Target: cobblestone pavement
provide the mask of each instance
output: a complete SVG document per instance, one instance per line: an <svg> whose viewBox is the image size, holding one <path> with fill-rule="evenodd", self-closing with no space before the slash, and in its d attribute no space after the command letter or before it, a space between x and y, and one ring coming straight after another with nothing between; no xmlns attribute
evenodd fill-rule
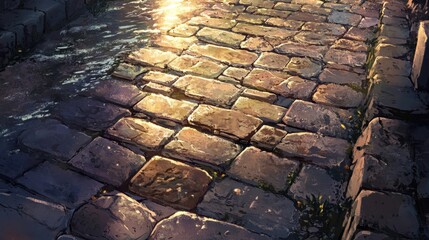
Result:
<svg viewBox="0 0 429 240"><path fill-rule="evenodd" d="M1 167L5 182L0 181L0 202L2 214L0 225L9 226L3 236L30 235L49 240L61 235L60 239L335 239L340 237L345 209L349 207L345 194L350 173L352 145L358 135L362 117L361 108L365 97L367 56L379 22L381 2L357 0L323 1L313 0L250 0L170 1L157 1L149 13L155 21L154 29L142 31L149 39L143 48L136 42L131 50L122 54L119 63L105 62L112 71L87 90L55 104L49 117L33 121L21 129L18 139L21 150L13 158L16 167L8 172L7 167ZM33 226L18 232L15 226Z"/></svg>

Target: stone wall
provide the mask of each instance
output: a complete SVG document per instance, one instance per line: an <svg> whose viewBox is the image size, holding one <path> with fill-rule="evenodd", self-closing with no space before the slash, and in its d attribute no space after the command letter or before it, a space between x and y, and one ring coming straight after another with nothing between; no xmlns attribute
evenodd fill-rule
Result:
<svg viewBox="0 0 429 240"><path fill-rule="evenodd" d="M419 137L428 127L423 125L428 118L428 108L419 93L415 91L410 78L411 64L410 60L411 54L409 47L410 27L407 20L406 3L399 0L387 0L383 2L382 15L379 25L378 41L374 47L373 61L369 74L369 91L367 97L367 110L365 115L363 132L356 142L353 153L353 173L347 189L347 196L353 200L352 208L345 222L345 229L342 239L428 239L427 226L425 219L429 216L422 207L424 203L427 190L423 190L427 185L425 177L429 173L422 159L428 156L424 151L420 151L425 157L416 158L419 152L417 146L423 145L428 146L426 137Z"/></svg>

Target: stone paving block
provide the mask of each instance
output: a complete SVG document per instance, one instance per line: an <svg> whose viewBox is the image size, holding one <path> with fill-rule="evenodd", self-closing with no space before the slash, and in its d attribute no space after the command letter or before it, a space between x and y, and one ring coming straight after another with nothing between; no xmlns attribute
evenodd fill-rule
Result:
<svg viewBox="0 0 429 240"><path fill-rule="evenodd" d="M268 8L269 9L274 7L275 3L270 1L264 0L240 0L239 3L245 5L249 5L257 7L266 8Z"/></svg>
<svg viewBox="0 0 429 240"><path fill-rule="evenodd" d="M376 37L374 31L374 29L367 28L365 29L354 27L353 27L348 30L348 31L344 36L344 38L346 38L359 41L363 41L367 42L372 40Z"/></svg>
<svg viewBox="0 0 429 240"><path fill-rule="evenodd" d="M303 58L293 57L287 65L286 68L287 71L307 78L315 77L320 74L320 73L322 69L322 65L321 64L314 61L309 58Z"/></svg>
<svg viewBox="0 0 429 240"><path fill-rule="evenodd" d="M113 76L124 79L132 81L139 75L148 71L148 70L142 67L143 66L134 65L126 63L120 63L117 67L112 74Z"/></svg>
<svg viewBox="0 0 429 240"><path fill-rule="evenodd" d="M324 3L322 1L316 0L292 0L291 2L294 4L309 5L320 6Z"/></svg>
<svg viewBox="0 0 429 240"><path fill-rule="evenodd" d="M209 174L205 171L195 167L165 158L154 156L132 179L129 188L133 192L139 195L144 196L157 202L177 208L189 210L194 209L207 190L212 179Z"/></svg>
<svg viewBox="0 0 429 240"><path fill-rule="evenodd" d="M306 12L321 15L328 16L333 11L331 10L333 9L320 7L316 5L303 5L301 9L302 12Z"/></svg>
<svg viewBox="0 0 429 240"><path fill-rule="evenodd" d="M376 74L389 75L396 75L408 77L410 75L411 71L411 63L408 61L380 56L376 58L372 69L370 73L371 77L372 76Z"/></svg>
<svg viewBox="0 0 429 240"><path fill-rule="evenodd" d="M223 75L234 78L234 79L241 80L251 71L248 70L243 68L229 67L223 72Z"/></svg>
<svg viewBox="0 0 429 240"><path fill-rule="evenodd" d="M401 27L385 25L383 24L380 29L380 35L393 38L408 39L410 34L408 27Z"/></svg>
<svg viewBox="0 0 429 240"><path fill-rule="evenodd" d="M165 145L175 132L170 129L162 127L145 120L136 118L123 118L106 131L111 136L125 142L129 143L134 144L140 147L144 150L153 151L159 150L163 145Z"/></svg>
<svg viewBox="0 0 429 240"><path fill-rule="evenodd" d="M256 146L259 147L267 149L272 149L280 143L282 139L286 136L287 132L283 130L271 126L265 125L259 129L257 133L253 135L251 139L251 143Z"/></svg>
<svg viewBox="0 0 429 240"><path fill-rule="evenodd" d="M299 158L305 161L324 167L329 167L331 168L350 163L350 159L349 154L351 146L346 140L324 136L312 133L304 132L297 133L288 133L277 146L275 151L280 153L283 156L288 157Z"/></svg>
<svg viewBox="0 0 429 240"><path fill-rule="evenodd" d="M328 8L329 8L340 11L350 11L352 6L350 4L346 4L331 2L327 2L323 4L323 7Z"/></svg>
<svg viewBox="0 0 429 240"><path fill-rule="evenodd" d="M188 55L182 55L171 62L168 66L172 70L186 74L191 74L203 76L211 78L215 78L219 76L223 72L227 66L222 64L207 60L203 58L199 58Z"/></svg>
<svg viewBox="0 0 429 240"><path fill-rule="evenodd" d="M279 122L282 118L286 112L285 108L279 106L273 105L269 103L248 98L244 97L240 97L235 103L232 108L233 110L237 110L249 115L252 115L260 118L266 122Z"/></svg>
<svg viewBox="0 0 429 240"><path fill-rule="evenodd" d="M308 102L297 100L291 106L283 119L284 123L291 126L327 135L333 137L337 137L347 139L352 129L350 120L355 115L350 111L331 107L327 107Z"/></svg>
<svg viewBox="0 0 429 240"><path fill-rule="evenodd" d="M290 14L292 12L286 11L272 9L260 8L253 8L249 7L246 9L249 13L250 12L257 15L262 15L274 17L287 18Z"/></svg>
<svg viewBox="0 0 429 240"><path fill-rule="evenodd" d="M247 139L251 134L255 133L258 127L262 124L262 120L252 116L243 113L239 111L220 108L207 105L200 105L193 113L189 118L189 122L193 125L204 127L216 133L222 134L232 138Z"/></svg>
<svg viewBox="0 0 429 240"><path fill-rule="evenodd" d="M286 20L282 18L270 18L266 20L265 24L273 26L287 28L285 29L292 30L299 30L302 26L304 23L305 22L294 20Z"/></svg>
<svg viewBox="0 0 429 240"><path fill-rule="evenodd" d="M245 89L242 94L241 96L266 102L273 103L277 100L277 95L273 93L266 92L252 89Z"/></svg>
<svg viewBox="0 0 429 240"><path fill-rule="evenodd" d="M254 24L262 24L266 21L265 20L269 18L269 16L256 15L247 13L240 13L242 14L238 15L236 20L240 22L244 22Z"/></svg>
<svg viewBox="0 0 429 240"><path fill-rule="evenodd" d="M360 86L361 86L364 79L365 78L353 72L329 68L325 68L319 76L319 80L323 83L347 84L351 85Z"/></svg>
<svg viewBox="0 0 429 240"><path fill-rule="evenodd" d="M240 46L240 44L245 38L245 36L240 34L235 33L228 31L211 28L205 27L198 31L197 36L200 40L205 41L211 43L236 47Z"/></svg>
<svg viewBox="0 0 429 240"><path fill-rule="evenodd" d="M166 35L160 35L150 42L152 42L154 46L155 45L160 47L176 49L178 53L182 51L187 49L190 46L198 41L199 40L195 37L178 37Z"/></svg>
<svg viewBox="0 0 429 240"><path fill-rule="evenodd" d="M232 84L222 82L212 79L205 78L188 75L180 78L175 82L173 86L178 89L184 92L186 96L192 97L212 104L223 106L227 106L231 104L237 98L240 93L240 89Z"/></svg>
<svg viewBox="0 0 429 240"><path fill-rule="evenodd" d="M232 31L240 33L258 36L267 37L271 37L282 38L282 39L290 37L296 34L296 32L294 31L284 29L275 27L271 27L259 25L255 25L243 23L238 23L232 30Z"/></svg>
<svg viewBox="0 0 429 240"><path fill-rule="evenodd" d="M253 233L242 227L232 224L209 218L197 216L196 214L181 211L168 218L158 223L149 239L153 240L158 239L166 239L170 238L175 239L179 239L186 235L190 239L201 239L224 240L246 239L247 240L268 240L269 238L265 236Z"/></svg>
<svg viewBox="0 0 429 240"><path fill-rule="evenodd" d="M289 3L283 2L277 2L274 7L274 9L280 10L293 11L299 11L301 9L302 5L298 4Z"/></svg>
<svg viewBox="0 0 429 240"><path fill-rule="evenodd" d="M71 208L75 208L84 202L88 200L100 190L103 186L102 184L89 178L88 177L66 169L57 166L47 162L45 162L37 167L25 173L22 177L18 178L17 182L36 192L49 198L56 202Z"/></svg>
<svg viewBox="0 0 429 240"><path fill-rule="evenodd" d="M410 78L402 76L385 75L377 74L372 79L371 85L372 83L375 84L385 83L390 86L394 86L400 88L402 87L407 88L412 88L413 86Z"/></svg>
<svg viewBox="0 0 429 240"><path fill-rule="evenodd" d="M160 94L168 96L172 95L174 91L171 87L167 86L166 86L152 82L150 82L143 86L143 91L153 93Z"/></svg>
<svg viewBox="0 0 429 240"><path fill-rule="evenodd" d="M328 47L324 46L317 46L299 43L291 42L286 42L288 43L283 43L274 48L277 53L288 54L295 56L302 57L308 57L313 58L318 60L322 60L324 55L328 51Z"/></svg>
<svg viewBox="0 0 429 240"><path fill-rule="evenodd" d="M328 17L328 21L334 23L342 24L346 25L357 26L361 20L362 18L360 15L356 14L349 13L347 12L333 11Z"/></svg>
<svg viewBox="0 0 429 240"><path fill-rule="evenodd" d="M378 44L376 48L375 47L375 52L376 56L381 56L395 58L401 58L407 55L409 51L408 47L389 44Z"/></svg>
<svg viewBox="0 0 429 240"><path fill-rule="evenodd" d="M75 212L71 220L70 227L73 234L89 239L129 239L131 240L144 239L148 238L155 225L155 221L151 216L151 212L146 206L121 193L113 195L103 196L84 205Z"/></svg>
<svg viewBox="0 0 429 240"><path fill-rule="evenodd" d="M161 68L166 68L167 64L174 60L177 56L176 54L170 52L162 51L158 49L152 48L142 48L142 49L132 52L129 56L128 54L128 59L137 63L145 65L153 66Z"/></svg>
<svg viewBox="0 0 429 240"><path fill-rule="evenodd" d="M328 84L324 85L319 85L316 91L313 96L313 102L320 103L337 107L346 108L355 108L360 106L364 98L364 94L353 89L349 87L335 84Z"/></svg>
<svg viewBox="0 0 429 240"><path fill-rule="evenodd" d="M151 212L151 216L158 222L169 217L179 211L175 209L170 207L161 205L154 202L150 200L146 199L147 200L142 200L141 203L145 205Z"/></svg>
<svg viewBox="0 0 429 240"><path fill-rule="evenodd" d="M306 197L310 197L313 195L317 197L321 196L323 200L326 200L334 204L338 204L343 202L344 198L345 184L334 179L329 175L327 171L321 168L310 165L305 165L301 170L299 174L292 185L289 190L291 195L294 199L303 201L306 200Z"/></svg>
<svg viewBox="0 0 429 240"><path fill-rule="evenodd" d="M273 50L273 46L267 41L264 38L260 37L250 37L248 38L240 44L240 47L244 49L247 49L260 52L269 51Z"/></svg>
<svg viewBox="0 0 429 240"><path fill-rule="evenodd" d="M351 218L349 219L342 239L350 239L358 228L367 228L386 233L393 234L417 240L419 232L419 224L414 200L409 196L396 193L384 193L364 190L358 196L352 207L351 214Z"/></svg>
<svg viewBox="0 0 429 240"><path fill-rule="evenodd" d="M71 129L57 121L49 118L48 120L44 121L39 124L35 124L23 132L19 137L18 141L26 147L52 155L57 158L67 161L73 157L79 149L85 146L92 140L90 136L76 130Z"/></svg>
<svg viewBox="0 0 429 240"><path fill-rule="evenodd" d="M45 21L44 22L46 29L46 31L50 31L60 27L60 24L64 22L67 18L66 11L66 7L65 5L53 0L25 0L21 2L23 10L24 9L37 10L44 13L44 17Z"/></svg>
<svg viewBox="0 0 429 240"><path fill-rule="evenodd" d="M345 50L334 49L330 49L325 56L325 61L327 62L331 62L339 64L348 65L352 67L362 67L366 64L367 55L366 53L352 52Z"/></svg>
<svg viewBox="0 0 429 240"><path fill-rule="evenodd" d="M328 23L308 22L303 25L302 30L307 31L319 33L329 35L334 35L339 36L343 35L346 31L345 27L339 24Z"/></svg>
<svg viewBox="0 0 429 240"><path fill-rule="evenodd" d="M167 86L171 86L178 78L178 76L161 72L154 71L150 71L142 77L142 80L150 82L152 82Z"/></svg>
<svg viewBox="0 0 429 240"><path fill-rule="evenodd" d="M292 201L282 196L269 193L255 187L249 186L229 179L225 179L215 185L205 196L203 201L198 206L197 213L210 217L218 219L228 219L229 222L238 224L257 233L263 233L273 238L286 238L292 235L292 233L298 226L298 221L300 214L295 208Z"/></svg>
<svg viewBox="0 0 429 240"><path fill-rule="evenodd" d="M21 175L25 172L39 164L44 160L39 158L33 154L25 152L18 148L16 144L16 138L8 139L2 138L0 141L0 174L10 179L14 179Z"/></svg>
<svg viewBox="0 0 429 240"><path fill-rule="evenodd" d="M350 39L338 39L340 40L336 41L332 48L339 49L347 50L355 52L367 52L368 48L368 46L365 42L349 40Z"/></svg>
<svg viewBox="0 0 429 240"><path fill-rule="evenodd" d="M146 161L145 157L137 154L121 146L115 142L99 137L98 137L75 156L69 163L84 172L91 176L95 179L112 185L117 187L121 186L124 182L140 169Z"/></svg>
<svg viewBox="0 0 429 240"><path fill-rule="evenodd" d="M121 81L114 80L110 78L109 80L105 80L94 86L94 89L90 90L90 94L96 97L128 108L133 106L146 95L138 89L135 85Z"/></svg>
<svg viewBox="0 0 429 240"><path fill-rule="evenodd" d="M238 50L225 47L208 44L209 45L194 45L190 47L189 51L194 54L207 57L227 64L237 66L249 66L257 60L258 55L252 52L247 51L243 50Z"/></svg>
<svg viewBox="0 0 429 240"><path fill-rule="evenodd" d="M168 32L168 33L173 36L182 37L189 37L194 35L199 29L199 27L190 25L188 24L181 24L172 29Z"/></svg>
<svg viewBox="0 0 429 240"><path fill-rule="evenodd" d="M56 236L67 227L68 216L68 212L63 206L49 202L39 196L34 195L24 191L24 190L4 184L6 185L0 187L0 223L2 227L0 233L4 239L55 239Z"/></svg>
<svg viewBox="0 0 429 240"><path fill-rule="evenodd" d="M56 110L56 114L65 122L72 125L76 125L83 128L94 131L100 131L105 129L114 124L118 120L123 117L128 116L131 114L127 109L119 107L115 105L98 101L88 98L76 98L62 102L57 106Z"/></svg>
<svg viewBox="0 0 429 240"><path fill-rule="evenodd" d="M198 16L190 19L187 23L191 25L207 26L208 27L223 29L230 29L234 26L236 25L236 21L231 19L226 19L214 18L208 17Z"/></svg>
<svg viewBox="0 0 429 240"><path fill-rule="evenodd" d="M314 14L306 12L294 12L290 14L290 16L286 19L291 20L306 22L323 22L326 20L326 16Z"/></svg>
<svg viewBox="0 0 429 240"><path fill-rule="evenodd" d="M187 118L196 107L196 104L191 102L178 100L161 95L157 94L150 94L137 104L134 108L134 110L153 116L157 118L162 118L170 120L176 122L182 123L186 122Z"/></svg>
<svg viewBox="0 0 429 240"><path fill-rule="evenodd" d="M307 80L297 77L288 75L284 73L278 73L261 69L254 68L246 77L243 81L243 85L255 88L262 90L273 92L281 95L285 97L290 97L294 98L305 99L309 98L317 84L315 82Z"/></svg>
<svg viewBox="0 0 429 240"><path fill-rule="evenodd" d="M221 9L221 11L210 9L206 10L205 10L199 15L206 17L218 18L225 19L232 19L236 18L239 14L234 12L222 11Z"/></svg>
<svg viewBox="0 0 429 240"><path fill-rule="evenodd" d="M378 25L379 21L379 19L377 18L368 17L364 17L361 21L358 26L358 28L367 28L376 27Z"/></svg>
<svg viewBox="0 0 429 240"><path fill-rule="evenodd" d="M269 52L271 53L262 53L258 59L254 64L255 67L267 68L271 69L282 70L285 68L288 63L290 59L287 56L274 53Z"/></svg>
<svg viewBox="0 0 429 240"><path fill-rule="evenodd" d="M289 178L293 173L298 171L299 163L288 159L278 157L270 152L263 151L254 147L247 147L233 162L230 168L227 172L228 175L232 177L249 183L256 186L270 188L277 192L285 192L289 186Z"/></svg>
<svg viewBox="0 0 429 240"><path fill-rule="evenodd" d="M294 37L295 41L299 42L300 43L314 45L321 45L325 46L330 45L336 41L339 37L338 36L321 34L319 33L302 31L295 36Z"/></svg>
<svg viewBox="0 0 429 240"><path fill-rule="evenodd" d="M162 153L170 157L191 162L213 165L217 167L226 167L234 157L238 155L241 150L240 146L217 136L212 136L201 132L192 128L184 127L170 143L165 146L165 147Z"/></svg>

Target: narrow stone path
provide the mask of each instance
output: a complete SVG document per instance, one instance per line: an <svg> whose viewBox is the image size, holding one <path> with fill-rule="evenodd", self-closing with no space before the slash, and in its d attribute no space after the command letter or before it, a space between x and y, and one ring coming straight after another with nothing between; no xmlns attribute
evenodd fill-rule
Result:
<svg viewBox="0 0 429 240"><path fill-rule="evenodd" d="M21 211L40 224L40 236L56 236L61 233L76 235L65 239L209 239L338 239L342 231L343 215L348 203L345 193L350 173L352 145L359 133L362 106L366 89L366 60L379 20L380 2L357 0L326 1L310 0L214 0L210 1L158 1L152 13L157 16L156 29L150 30L150 40L144 48L137 47L123 56L108 78L103 80L86 94L73 97L56 105L51 118L38 121L23 131L18 140L23 150L37 153L39 157L34 167L10 181L31 190L32 194L0 182L7 191L0 196L0 202L10 216L18 209L17 196L28 204L31 194L45 196L45 200L29 202L36 205L42 205L57 214L45 218L30 207Z"/></svg>

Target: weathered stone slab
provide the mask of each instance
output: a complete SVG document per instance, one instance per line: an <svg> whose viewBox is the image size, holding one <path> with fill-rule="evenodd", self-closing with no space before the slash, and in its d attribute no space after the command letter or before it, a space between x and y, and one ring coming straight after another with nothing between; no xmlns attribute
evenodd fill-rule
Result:
<svg viewBox="0 0 429 240"><path fill-rule="evenodd" d="M226 45L229 46L236 47L240 46L240 43L244 40L246 36L228 31L216 29L212 28L204 27L196 35L200 40L205 41L210 43Z"/></svg>
<svg viewBox="0 0 429 240"><path fill-rule="evenodd" d="M299 43L291 42L287 42L289 43L283 43L275 48L275 51L280 53L285 54L301 57L308 57L313 58L318 60L322 60L324 55L328 51L328 47L324 46L318 46Z"/></svg>
<svg viewBox="0 0 429 240"><path fill-rule="evenodd" d="M258 57L258 55L254 53L244 50L238 50L219 46L208 44L210 45L194 45L190 47L189 51L194 54L207 57L230 65L239 66L250 66L254 62L255 62Z"/></svg>
<svg viewBox="0 0 429 240"><path fill-rule="evenodd" d="M73 208L78 206L89 199L99 191L103 185L87 177L70 170L67 170L47 162L44 163L26 173L16 181L34 191L70 208Z"/></svg>
<svg viewBox="0 0 429 240"><path fill-rule="evenodd" d="M126 63L120 63L117 68L116 68L112 74L113 76L124 79L132 81L139 75L147 71L148 70L142 67L143 66L134 65Z"/></svg>
<svg viewBox="0 0 429 240"><path fill-rule="evenodd" d="M92 138L81 132L71 129L55 120L46 120L39 124L37 124L24 131L19 137L19 142L26 147L47 153L63 160L67 161L75 155L77 151L91 141Z"/></svg>
<svg viewBox="0 0 429 240"><path fill-rule="evenodd" d="M359 41L355 41L347 39L338 39L340 40L336 41L332 48L338 49L342 49L351 51L356 52L367 52L368 48L368 46L365 42Z"/></svg>
<svg viewBox="0 0 429 240"><path fill-rule="evenodd" d="M220 108L207 105L200 105L189 118L189 122L193 125L205 127L216 133L224 134L229 137L244 139L248 138L252 134L253 134L262 123L262 120L252 116L247 115L239 111Z"/></svg>
<svg viewBox="0 0 429 240"><path fill-rule="evenodd" d="M286 18L288 17L290 13L289 11L285 11L273 9L260 8L256 8L248 7L246 10L256 15L262 15L274 17Z"/></svg>
<svg viewBox="0 0 429 240"><path fill-rule="evenodd" d="M274 7L274 9L281 10L294 11L298 11L300 10L302 6L298 4L295 4L283 2L277 2Z"/></svg>
<svg viewBox="0 0 429 240"><path fill-rule="evenodd" d="M128 57L129 60L134 61L140 64L158 67L163 68L165 68L168 63L169 63L177 57L177 55L173 53L159 50L154 48L143 48L139 50L131 53Z"/></svg>
<svg viewBox="0 0 429 240"><path fill-rule="evenodd" d="M345 190L345 185L338 181L333 179L324 169L310 165L305 165L301 170L295 181L290 188L290 193L293 198L300 201L306 200L306 197L316 196L335 204L338 204L344 201L343 195Z"/></svg>
<svg viewBox="0 0 429 240"><path fill-rule="evenodd" d="M349 87L335 84L327 84L325 85L319 85L313 97L313 102L320 103L337 107L346 108L355 108L361 105L362 101L363 103L364 93L356 91Z"/></svg>
<svg viewBox="0 0 429 240"><path fill-rule="evenodd" d="M375 49L375 52L376 56L381 56L395 58L401 58L407 55L409 51L408 47L404 46L400 46L391 44L387 44L381 43L383 44L378 44Z"/></svg>
<svg viewBox="0 0 429 240"><path fill-rule="evenodd" d="M140 147L144 150L153 151L159 150L172 136L175 132L173 130L162 127L145 120L136 118L124 118L119 120L116 124L107 130L108 134L122 141L129 143L134 144Z"/></svg>
<svg viewBox="0 0 429 240"><path fill-rule="evenodd" d="M264 22L268 17L269 16L264 16L252 14L246 13L242 13L238 15L236 20L240 22L244 22L254 24L263 24Z"/></svg>
<svg viewBox="0 0 429 240"><path fill-rule="evenodd" d="M257 7L266 8L271 9L269 8L273 8L275 3L270 1L264 0L240 0L239 3L245 5L249 5Z"/></svg>
<svg viewBox="0 0 429 240"><path fill-rule="evenodd" d="M139 90L135 85L121 81L113 80L105 80L96 85L92 91L90 91L90 94L98 98L126 107L132 107L145 96L144 93Z"/></svg>
<svg viewBox="0 0 429 240"><path fill-rule="evenodd" d="M348 65L354 67L360 67L364 66L366 62L367 54L365 53L356 52L352 52L345 50L334 49L330 49L325 56L325 61L327 62L331 62L339 64Z"/></svg>
<svg viewBox="0 0 429 240"><path fill-rule="evenodd" d="M251 139L251 143L256 146L267 149L272 149L280 143L282 139L286 136L287 132L283 130L266 125L264 125L259 129L257 133L253 135Z"/></svg>
<svg viewBox="0 0 429 240"><path fill-rule="evenodd" d="M302 30L307 31L319 33L329 35L333 35L340 36L344 34L346 32L346 28L341 25L337 24L330 23L316 22L306 22L302 28Z"/></svg>
<svg viewBox="0 0 429 240"><path fill-rule="evenodd" d="M417 44L415 53L412 68L412 75L411 77L416 88L423 90L429 90L429 73L428 69L424 66L429 66L429 41L428 43L429 35L429 21L422 21L419 27L417 39Z"/></svg>
<svg viewBox="0 0 429 240"><path fill-rule="evenodd" d="M410 34L408 27L402 27L386 25L383 24L380 29L380 35L393 38L408 39Z"/></svg>
<svg viewBox="0 0 429 240"><path fill-rule="evenodd" d="M301 158L301 159L323 167L337 167L346 164L350 162L349 153L351 145L346 140L324 136L312 133L301 132L299 133L289 133L277 146L275 150L283 156L288 157Z"/></svg>
<svg viewBox="0 0 429 240"><path fill-rule="evenodd" d="M399 234L405 237L413 239L418 238L419 230L419 224L414 200L409 196L396 193L385 193L363 190L357 198L352 207L351 213L351 217L348 222L345 231L343 235L343 239L350 239L354 234L358 228L366 228L373 229L377 231L384 232L391 234Z"/></svg>
<svg viewBox="0 0 429 240"><path fill-rule="evenodd" d="M170 35L180 37L190 37L194 35L199 29L199 27L186 24L180 24L173 29L168 32Z"/></svg>
<svg viewBox="0 0 429 240"><path fill-rule="evenodd" d="M146 161L143 155L138 155L114 142L108 140L104 138L98 137L69 161L70 164L91 176L96 180L110 184L117 187L121 186L125 181L141 168Z"/></svg>
<svg viewBox="0 0 429 240"><path fill-rule="evenodd" d="M320 45L327 46L325 45L330 45L336 41L339 37L338 36L321 34L319 33L309 32L303 31L299 33L293 38L297 41L297 42L307 44Z"/></svg>
<svg viewBox="0 0 429 240"><path fill-rule="evenodd" d="M284 73L278 73L261 69L254 68L251 72L243 81L243 85L251 87L276 93L286 97L290 97L294 98L305 99L309 98L317 84L315 82L306 80L298 77L288 75Z"/></svg>
<svg viewBox="0 0 429 240"><path fill-rule="evenodd" d="M170 157L187 161L213 165L220 167L226 167L235 156L241 151L241 147L231 142L219 137L206 134L191 128L184 127L170 143L165 146L163 153L164 154Z"/></svg>
<svg viewBox="0 0 429 240"><path fill-rule="evenodd" d="M177 79L179 77L171 74L170 74L154 71L150 71L142 77L142 80L150 82L152 82L167 86L171 86Z"/></svg>
<svg viewBox="0 0 429 240"><path fill-rule="evenodd" d="M217 77L225 70L226 66L222 64L211 61L201 58L194 57L189 55L182 55L171 62L168 66L172 70L186 74L193 74L213 78Z"/></svg>
<svg viewBox="0 0 429 240"><path fill-rule="evenodd" d="M273 188L274 191L279 192L286 191L289 186L288 180L291 174L292 174L298 170L299 164L286 158L280 158L269 152L266 152L254 147L248 147L237 157L231 165L230 169L227 173L232 177L249 183L256 186L260 186L268 188Z"/></svg>
<svg viewBox="0 0 429 240"><path fill-rule="evenodd" d="M130 190L139 195L144 196L157 202L178 208L189 210L194 209L207 190L212 179L207 172L198 168L162 157L155 156L134 176L130 183Z"/></svg>
<svg viewBox="0 0 429 240"><path fill-rule="evenodd" d="M283 70L286 66L290 60L289 57L282 55L269 52L271 53L262 53L258 59L254 64L255 67L267 68L272 69Z"/></svg>
<svg viewBox="0 0 429 240"><path fill-rule="evenodd" d="M241 80L249 73L249 70L243 68L229 67L223 73L223 75L234 78L234 79Z"/></svg>
<svg viewBox="0 0 429 240"><path fill-rule="evenodd" d="M294 207L293 202L285 197L269 193L257 188L245 185L229 179L225 179L215 185L205 196L203 201L198 205L197 212L204 215L218 219L223 219L227 218L230 222L239 224L248 229L252 229L254 232L266 234L272 238L286 238L291 235L291 232L298 227L299 212Z"/></svg>
<svg viewBox="0 0 429 240"><path fill-rule="evenodd" d="M200 16L199 16L191 18L188 22L188 24L193 25L208 26L208 27L224 29L230 29L237 24L235 20L227 19L215 18Z"/></svg>
<svg viewBox="0 0 429 240"><path fill-rule="evenodd" d="M153 45L165 48L176 49L178 53L186 49L193 44L199 40L195 37L178 37L166 35L163 34L156 37L151 41Z"/></svg>
<svg viewBox="0 0 429 240"><path fill-rule="evenodd" d="M88 98L76 98L60 103L56 108L56 112L63 121L69 124L74 125L80 126L80 127L95 131L100 131L105 129L112 125L119 119L123 117L128 116L131 114L127 109L116 106L116 105L105 103Z"/></svg>
<svg viewBox="0 0 429 240"><path fill-rule="evenodd" d="M241 48L256 51L269 51L273 50L273 48L271 44L263 38L261 37L249 37L249 38L242 42L240 46Z"/></svg>
<svg viewBox="0 0 429 240"><path fill-rule="evenodd" d="M260 118L264 121L269 122L279 122L286 112L285 108L279 106L273 105L269 103L248 98L244 97L240 97L235 103L232 108L233 110L237 110L242 112L246 114L252 115Z"/></svg>
<svg viewBox="0 0 429 240"><path fill-rule="evenodd" d="M323 22L326 20L326 16L314 14L306 12L302 12L298 11L297 12L293 12L288 18L288 20L302 21L305 22Z"/></svg>
<svg viewBox="0 0 429 240"><path fill-rule="evenodd" d="M316 5L303 5L301 9L302 12L306 12L321 15L328 16L332 11L332 9L328 8L321 7Z"/></svg>
<svg viewBox="0 0 429 240"><path fill-rule="evenodd" d="M295 127L327 135L333 137L348 138L352 127L350 120L354 114L349 111L341 109L323 106L312 103L299 100L296 100L291 106L283 119L286 124Z"/></svg>
<svg viewBox="0 0 429 240"><path fill-rule="evenodd" d="M377 18L368 17L364 17L361 21L358 26L360 28L367 28L376 27L378 25L379 21L379 19ZM384 21L384 16L383 19Z"/></svg>
<svg viewBox="0 0 429 240"><path fill-rule="evenodd" d="M71 220L71 231L75 234L88 239L131 239L129 240L145 239L149 236L155 224L155 220L151 216L151 211L142 204L129 197L121 193L113 195L103 196L91 202L84 205L75 212Z"/></svg>
<svg viewBox="0 0 429 240"><path fill-rule="evenodd" d="M286 67L286 70L294 74L297 74L304 77L309 78L319 75L322 69L322 65L321 64L314 61L309 58L304 58L293 57L290 61Z"/></svg>
<svg viewBox="0 0 429 240"><path fill-rule="evenodd" d="M294 20L286 20L282 18L270 18L266 20L265 24L274 26L278 27L282 27L291 30L299 30L302 26L304 23L305 22Z"/></svg>
<svg viewBox="0 0 429 240"><path fill-rule="evenodd" d="M149 82L143 86L143 89L145 92L154 93L160 94L168 96L172 95L174 91L173 90L170 86L166 86L152 82Z"/></svg>
<svg viewBox="0 0 429 240"><path fill-rule="evenodd" d="M170 120L181 123L185 123L187 118L196 107L197 105L193 103L186 101L182 101L156 94L150 94L137 104L134 108L137 111L145 113L153 116L158 118L162 118Z"/></svg>
<svg viewBox="0 0 429 240"><path fill-rule="evenodd" d="M257 90L253 89L245 89L242 94L243 97L247 97L249 98L258 100L266 102L273 103L277 100L277 95L273 93L262 91Z"/></svg>
<svg viewBox="0 0 429 240"><path fill-rule="evenodd" d="M325 68L319 76L319 80L323 83L347 84L358 86L361 86L364 79L364 78L357 74L357 73L329 68Z"/></svg>
<svg viewBox="0 0 429 240"><path fill-rule="evenodd" d="M152 240L159 239L163 239L166 237L173 239L179 239L185 236L191 239L201 239L224 240L246 239L247 240L268 240L268 237L250 232L244 228L236 225L204 217L198 216L192 213L180 211L168 218L158 223L149 239Z"/></svg>
<svg viewBox="0 0 429 240"><path fill-rule="evenodd" d="M359 23L362 17L360 15L356 14L349 13L347 12L333 11L328 17L328 21L334 23L342 24L347 25L357 26Z"/></svg>
<svg viewBox="0 0 429 240"><path fill-rule="evenodd" d="M280 28L257 25L248 24L242 23L238 23L232 30L232 31L245 34L256 35L254 36L271 37L282 38L282 39L290 37L296 34L296 32Z"/></svg>
<svg viewBox="0 0 429 240"><path fill-rule="evenodd" d="M348 31L344 36L344 38L346 38L354 40L367 42L372 40L376 37L373 29L368 29L370 28L365 29L354 27L353 27L348 30Z"/></svg>
<svg viewBox="0 0 429 240"><path fill-rule="evenodd" d="M188 75L178 79L173 86L178 89L184 92L186 96L194 98L213 104L223 106L227 106L231 104L239 95L241 90L233 84L223 82L212 79L205 78Z"/></svg>

